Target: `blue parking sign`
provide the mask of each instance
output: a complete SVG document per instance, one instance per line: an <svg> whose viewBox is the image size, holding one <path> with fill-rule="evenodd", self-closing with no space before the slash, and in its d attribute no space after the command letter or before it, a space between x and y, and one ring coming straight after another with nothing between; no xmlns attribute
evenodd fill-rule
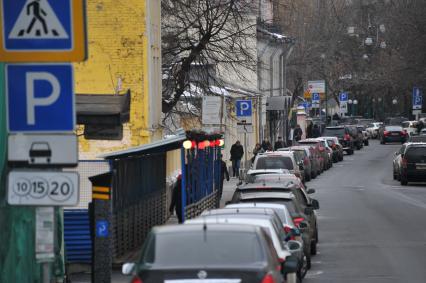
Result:
<svg viewBox="0 0 426 283"><path fill-rule="evenodd" d="M109 236L109 222L105 220L97 220L96 223L96 237L101 238L105 238Z"/></svg>
<svg viewBox="0 0 426 283"><path fill-rule="evenodd" d="M320 94L318 93L313 93L312 96L312 101L320 101Z"/></svg>
<svg viewBox="0 0 426 283"><path fill-rule="evenodd" d="M6 66L6 88L8 127L10 133L34 132L35 133L52 132L72 132L75 128L75 109L73 85L74 85L72 64L10 64Z"/></svg>
<svg viewBox="0 0 426 283"><path fill-rule="evenodd" d="M344 92L342 92L341 94L340 92L339 99L341 102L348 101L348 93Z"/></svg>
<svg viewBox="0 0 426 283"><path fill-rule="evenodd" d="M416 87L414 87L413 90L413 110L421 110L422 108L423 101L422 96L422 92L420 88Z"/></svg>
<svg viewBox="0 0 426 283"><path fill-rule="evenodd" d="M247 117L252 116L252 101L250 100L237 100L236 103L236 113L237 117Z"/></svg>

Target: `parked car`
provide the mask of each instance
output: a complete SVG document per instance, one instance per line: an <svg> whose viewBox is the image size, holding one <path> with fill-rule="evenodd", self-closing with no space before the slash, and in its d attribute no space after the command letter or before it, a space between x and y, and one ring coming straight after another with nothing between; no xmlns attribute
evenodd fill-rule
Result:
<svg viewBox="0 0 426 283"><path fill-rule="evenodd" d="M408 141L411 142L426 142L426 133L425 135L421 135L415 136L414 135L409 137Z"/></svg>
<svg viewBox="0 0 426 283"><path fill-rule="evenodd" d="M262 202L285 204L291 215L296 226L300 228L300 224L304 221L303 227L306 223L306 229L310 236L311 240L311 254L315 255L317 252L318 232L316 215L314 210L319 209L319 204L317 200L307 199L308 206L303 208L300 200L302 192L300 189L300 193L297 198L294 193L296 190L292 192L282 192L264 191L260 190L256 192L252 191L245 192L241 190L239 194L235 194L231 202L231 203Z"/></svg>
<svg viewBox="0 0 426 283"><path fill-rule="evenodd" d="M257 170L262 169L287 169L291 173L295 175L304 181L304 168L303 163L297 163L294 154L291 152L281 152L275 151L277 152L269 152L258 154L255 158L252 168Z"/></svg>
<svg viewBox="0 0 426 283"><path fill-rule="evenodd" d="M366 129L369 134L370 132L371 138L375 139L378 138L378 134L380 126L384 123L378 122L374 122L370 124L368 124Z"/></svg>
<svg viewBox="0 0 426 283"><path fill-rule="evenodd" d="M385 119L384 124L385 125L396 125L401 126L402 122L408 121L409 120L405 117L389 117Z"/></svg>
<svg viewBox="0 0 426 283"><path fill-rule="evenodd" d="M405 152L401 154L400 179L401 185L406 185L410 182L415 181L426 181L426 143L413 143L406 146Z"/></svg>
<svg viewBox="0 0 426 283"><path fill-rule="evenodd" d="M401 126L384 126L380 128L379 133L380 144L385 144L388 142L398 142L402 143L402 144L406 142L408 138L408 134L405 132Z"/></svg>
<svg viewBox="0 0 426 283"><path fill-rule="evenodd" d="M366 127L363 125L357 125L357 129L362 132L363 140L363 144L366 146L370 145L369 144L370 134L366 131Z"/></svg>
<svg viewBox="0 0 426 283"><path fill-rule="evenodd" d="M304 178L306 181L310 181L312 177L312 166L311 162L309 158L309 150L306 148L294 146L293 147L287 148L278 149L278 151L289 151L293 152L295 157L296 161L298 164L303 163L304 167Z"/></svg>
<svg viewBox="0 0 426 283"><path fill-rule="evenodd" d="M309 157L311 165L311 170L312 174L311 178L314 179L319 175L321 174L321 157L319 151L315 147L308 145L299 145L295 147L302 148L303 148L309 151Z"/></svg>
<svg viewBox="0 0 426 283"><path fill-rule="evenodd" d="M336 137L324 137L322 138L326 139L329 144L333 149L333 150L337 152L337 161L343 161L344 157L344 152L343 147L339 142L338 138Z"/></svg>
<svg viewBox="0 0 426 283"><path fill-rule="evenodd" d="M207 214L193 219L187 220L185 225L200 224L227 224L254 225L263 228L272 239L272 243L277 253L280 262L285 262L285 260L293 255L298 260L296 273L284 275L286 276L286 282L291 283L297 283L297 278L302 279L308 270L304 259L302 243L295 241L289 241L289 245L285 240L285 234L282 228L273 221L274 216L263 213L263 214L254 213L250 214L241 214L237 213L237 209L221 209L217 213ZM289 250L292 249L293 253Z"/></svg>
<svg viewBox="0 0 426 283"><path fill-rule="evenodd" d="M337 137L339 141L339 143L343 146L343 150L349 155L352 155L354 152L354 147L355 149L354 143L354 139L352 135L350 134L351 130L346 126L337 126L335 127L329 127L325 128L325 130L323 134L323 136L328 136Z"/></svg>
<svg viewBox="0 0 426 283"><path fill-rule="evenodd" d="M334 160L337 160L337 152L335 152L331 145L327 140L322 137L318 138L315 139L321 141L322 146L325 148L328 154L328 166L330 169L333 165Z"/></svg>
<svg viewBox="0 0 426 283"><path fill-rule="evenodd" d="M418 134L417 129L417 121L404 121L406 122L402 122L401 125L404 131L406 131L408 134L408 136L416 135Z"/></svg>
<svg viewBox="0 0 426 283"><path fill-rule="evenodd" d="M362 130L358 129L357 125L347 125L347 126L350 130L350 136L351 134L354 140L354 145L357 150L360 150L364 145L364 136L362 132Z"/></svg>
<svg viewBox="0 0 426 283"><path fill-rule="evenodd" d="M216 224L212 225L204 223L203 224L181 225L171 225L153 228L147 237L138 262L124 264L122 270L124 274L134 276L132 282L154 283L161 282L173 282L181 280L197 280L214 279L229 282L248 282L257 283L261 280L272 282L283 282L284 278L280 269L283 269L284 273L293 273L297 271L297 259L293 257L288 257L284 263L280 263L271 239L262 228L250 225L224 224Z"/></svg>
<svg viewBox="0 0 426 283"><path fill-rule="evenodd" d="M319 153L322 166L322 171L330 169L329 168L329 156L327 151L323 144L320 140L314 139L304 139L306 140L302 140L298 141L298 145L308 145L312 146L317 149L318 153Z"/></svg>
<svg viewBox="0 0 426 283"><path fill-rule="evenodd" d="M401 169L401 164L402 156L405 152L406 147L411 143L406 143L404 144L403 144L399 151L395 152L393 162L393 179L396 180L400 181Z"/></svg>

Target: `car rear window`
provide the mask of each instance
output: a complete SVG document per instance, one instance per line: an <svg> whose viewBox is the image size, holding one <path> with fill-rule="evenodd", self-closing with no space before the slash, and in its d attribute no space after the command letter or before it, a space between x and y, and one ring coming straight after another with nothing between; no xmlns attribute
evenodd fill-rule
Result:
<svg viewBox="0 0 426 283"><path fill-rule="evenodd" d="M290 199L286 199L268 198L255 198L253 199L244 199L240 201L243 202L264 202L275 203L284 204L287 208L290 214L290 215L294 215L298 213L296 210L296 208L293 202L294 201Z"/></svg>
<svg viewBox="0 0 426 283"><path fill-rule="evenodd" d="M422 146L424 147L409 147L406 152L405 157L409 162L417 162L421 161L422 162L426 162L426 146Z"/></svg>
<svg viewBox="0 0 426 283"><path fill-rule="evenodd" d="M256 168L254 169L284 169L293 170L293 163L291 158L290 157L282 156L266 156L264 157L259 157L256 163Z"/></svg>
<svg viewBox="0 0 426 283"><path fill-rule="evenodd" d="M344 136L345 132L345 129L343 128L335 128L329 129L331 128L326 128L324 131L323 136Z"/></svg>
<svg viewBox="0 0 426 283"><path fill-rule="evenodd" d="M403 129L402 127L398 126L389 126L385 127L385 130L390 131L402 131Z"/></svg>
<svg viewBox="0 0 426 283"><path fill-rule="evenodd" d="M203 266L230 266L228 265L238 266L255 265L263 262L264 256L259 239L255 233L232 232L216 231L189 231L186 232L158 234L152 242L150 248L155 247L155 251L146 253L147 255L154 254L154 258L145 258L144 262L163 266L186 266L190 267Z"/></svg>

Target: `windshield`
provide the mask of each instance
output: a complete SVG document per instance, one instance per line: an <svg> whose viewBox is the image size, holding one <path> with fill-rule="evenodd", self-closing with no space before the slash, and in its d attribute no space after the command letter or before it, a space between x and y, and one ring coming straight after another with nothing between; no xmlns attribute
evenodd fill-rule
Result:
<svg viewBox="0 0 426 283"><path fill-rule="evenodd" d="M390 131L402 131L403 129L402 127L398 126L387 126L385 129L385 130Z"/></svg>
<svg viewBox="0 0 426 283"><path fill-rule="evenodd" d="M329 129L331 128L326 128L323 134L323 136L344 136L345 132L345 129L343 128L335 128Z"/></svg>
<svg viewBox="0 0 426 283"><path fill-rule="evenodd" d="M294 169L292 160L290 157L282 156L266 156L264 157L259 157L256 163L256 168L254 169L285 169L292 170Z"/></svg>
<svg viewBox="0 0 426 283"><path fill-rule="evenodd" d="M423 147L409 147L406 152L405 157L409 162L422 162L426 163L426 146L421 146Z"/></svg>
<svg viewBox="0 0 426 283"><path fill-rule="evenodd" d="M146 264L151 264L165 266L184 266L193 267L200 266L204 267L211 266L225 266L233 265L241 266L252 265L261 262L264 258L258 237L255 233L212 231L202 232L204 231L190 231L186 232L157 234L150 242L144 253L143 262Z"/></svg>

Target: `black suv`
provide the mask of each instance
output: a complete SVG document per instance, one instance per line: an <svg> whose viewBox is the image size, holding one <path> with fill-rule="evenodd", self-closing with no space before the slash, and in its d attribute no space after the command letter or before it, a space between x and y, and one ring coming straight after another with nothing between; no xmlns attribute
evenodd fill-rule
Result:
<svg viewBox="0 0 426 283"><path fill-rule="evenodd" d="M339 143L343 146L343 150L349 155L351 155L354 153L355 141L353 130L347 126L337 126L333 127L326 127L322 135L322 136L326 137L330 136L331 137L336 137L339 139Z"/></svg>
<svg viewBox="0 0 426 283"><path fill-rule="evenodd" d="M426 143L414 143L407 145L404 153L401 154L401 169L400 167L401 174L400 179L401 185L406 185L410 182L415 181L426 181Z"/></svg>

